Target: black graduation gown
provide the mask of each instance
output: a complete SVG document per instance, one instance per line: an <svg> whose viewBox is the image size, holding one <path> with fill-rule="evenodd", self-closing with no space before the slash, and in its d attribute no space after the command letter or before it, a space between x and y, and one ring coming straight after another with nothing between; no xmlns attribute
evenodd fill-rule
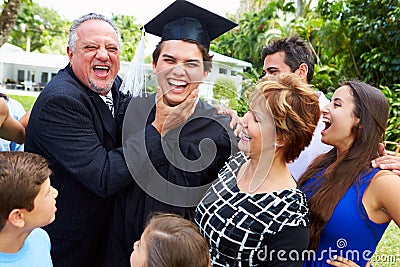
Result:
<svg viewBox="0 0 400 267"><path fill-rule="evenodd" d="M199 99L194 113L185 124L171 131L163 139L151 124L155 117L155 94L145 98L136 98L132 99L125 116L123 137L125 157L132 175L137 181L116 196L114 223L111 233L112 240L109 251L107 266L129 266L129 257L135 241L139 240L149 218L153 214L157 212L166 212L178 214L191 220L195 207L202 197L211 182L217 178L218 172L231 154L237 151L237 139L233 135L233 131L229 129L230 117L222 115L217 115L215 108ZM180 193L173 185L160 183L160 174L163 180L184 187ZM186 187L196 187L206 185L201 195L198 190L193 193L190 189L185 191ZM146 188L154 189L158 190L151 192ZM199 160L203 152L204 160ZM183 160L178 154L183 154ZM203 140L200 149L199 144ZM160 197L156 194L161 192ZM146 189L147 193L142 189Z"/></svg>

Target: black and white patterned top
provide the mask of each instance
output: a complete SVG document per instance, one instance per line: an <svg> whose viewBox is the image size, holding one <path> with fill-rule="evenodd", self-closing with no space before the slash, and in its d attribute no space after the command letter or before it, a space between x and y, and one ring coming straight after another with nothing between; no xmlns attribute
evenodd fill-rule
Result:
<svg viewBox="0 0 400 267"><path fill-rule="evenodd" d="M195 220L203 234L209 242L212 266L302 266L301 258L289 257L289 253L294 250L300 253L307 248L309 237L309 230L308 209L304 194L298 189L287 189L268 193L254 194L248 194L240 191L236 183L236 179L238 171L247 158L244 153L240 152L236 155L231 157L219 173L217 181L213 183L196 209ZM286 252L278 258L276 252L280 250Z"/></svg>

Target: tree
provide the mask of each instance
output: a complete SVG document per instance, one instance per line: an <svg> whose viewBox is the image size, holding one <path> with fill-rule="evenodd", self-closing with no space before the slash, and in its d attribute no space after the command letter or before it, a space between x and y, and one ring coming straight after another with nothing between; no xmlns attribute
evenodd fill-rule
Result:
<svg viewBox="0 0 400 267"><path fill-rule="evenodd" d="M318 11L325 22L324 26L321 30L319 39L324 43L324 50L331 62L339 63L340 76L347 78L358 78L377 87L384 85L391 87L395 84L400 83L400 77L398 74L400 70L400 56L398 52L400 48L400 6L398 0L345 0L327 1L319 0Z"/></svg>
<svg viewBox="0 0 400 267"><path fill-rule="evenodd" d="M7 42L9 34L10 34L17 20L19 11L20 10L21 0L9 0L5 3L3 3L4 8L3 6L2 12L0 18L0 47L6 42Z"/></svg>
<svg viewBox="0 0 400 267"><path fill-rule="evenodd" d="M41 6L35 3L22 1L21 6L17 21L15 26L9 37L9 42L28 51L44 52L48 53L65 54L65 46L68 36L68 28L71 23L61 18L56 11Z"/></svg>
<svg viewBox="0 0 400 267"><path fill-rule="evenodd" d="M54 54L65 54L69 31L72 22L65 20L55 11L46 7L42 7L35 3L23 1L21 5L21 11L18 17L17 22L9 38L9 42L26 50ZM112 20L120 31L122 42L124 46L121 53L121 60L130 61L133 57L137 43L139 42L141 35L139 25L134 23L135 19L133 16L117 15L112 14Z"/></svg>
<svg viewBox="0 0 400 267"><path fill-rule="evenodd" d="M236 15L240 16L241 14L254 12L258 12L264 8L270 2L274 0L241 0L239 8L237 12L238 14Z"/></svg>
<svg viewBox="0 0 400 267"><path fill-rule="evenodd" d="M213 91L214 99L218 100L219 101L233 109L236 109L238 105L238 96L237 87L234 81L228 77L224 76L217 78L214 84Z"/></svg>
<svg viewBox="0 0 400 267"><path fill-rule="evenodd" d="M212 43L214 51L253 63L255 69L248 73L251 78L244 81L250 81L257 77L254 73L261 75L262 64L260 55L263 45L276 38L285 37L295 34L308 41L316 59L314 78L312 82L317 88L329 94L337 87L341 81L356 78L382 89L391 104L390 118L386 137L388 141L398 141L399 135L399 112L400 54L400 4L398 0L332 0L328 1L320 0L316 9L310 9L310 1L293 1L277 0L267 4L267 6L259 11L243 13L239 21L239 26L230 32L222 36ZM244 88L251 88L251 86L244 86ZM244 91L241 96L246 96ZM298 4L295 9L294 3Z"/></svg>
<svg viewBox="0 0 400 267"><path fill-rule="evenodd" d="M399 120L400 114L400 84L396 84L391 88L385 86L381 86L380 88L388 100L389 106L389 113L388 126L386 130L385 136L385 140L388 141L400 142L400 118ZM394 150L394 147L391 149Z"/></svg>
<svg viewBox="0 0 400 267"><path fill-rule="evenodd" d="M116 26L119 30L121 35L122 42L124 46L120 55L122 61L131 61L133 58L137 44L139 43L141 36L141 32L139 24L136 24L134 16L122 15L116 15L112 14L112 19Z"/></svg>

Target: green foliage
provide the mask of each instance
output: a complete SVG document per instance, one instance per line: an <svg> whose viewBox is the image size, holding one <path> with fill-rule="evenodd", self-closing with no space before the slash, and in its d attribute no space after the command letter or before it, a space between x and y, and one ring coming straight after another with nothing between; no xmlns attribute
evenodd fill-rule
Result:
<svg viewBox="0 0 400 267"><path fill-rule="evenodd" d="M248 95L253 89L256 83L259 79L259 75L255 69L254 68L250 68L247 72L241 73L240 74L242 77L242 88L240 93L240 97L238 101L238 104L235 110L237 111L238 116L242 117L247 113L248 109Z"/></svg>
<svg viewBox="0 0 400 267"><path fill-rule="evenodd" d="M260 77L263 63L260 56L263 46L274 39L297 34L309 43L314 55L316 62L314 77L312 84L320 90L329 95L338 87L341 81L356 78L378 87L385 86L392 88L396 84L400 84L400 56L398 52L400 47L400 5L398 0L332 0L328 1L320 0L316 9L310 9L310 1L303 1L301 10L295 14L293 1L277 0L269 1L262 10L242 14L238 22L239 26L222 36L212 43L214 51L252 63L255 70L249 70L250 76L257 77L252 72L256 72ZM387 138L393 140L397 134L398 124L389 123ZM243 87L245 92L249 86L245 83L250 80L244 79ZM393 117L395 113L391 112L392 122L398 119ZM397 91L392 93L397 95Z"/></svg>
<svg viewBox="0 0 400 267"><path fill-rule="evenodd" d="M21 10L15 27L9 38L9 42L22 48L25 50L28 42L31 46L30 51L34 51L43 53L60 54L65 54L68 40L69 28L72 23L60 17L57 12L29 1L24 1L21 5ZM116 15L112 14L112 20L120 31L123 47L121 54L121 60L127 61L131 61L134 55L136 46L140 39L141 35L140 25L136 24L134 16L120 15ZM28 37L30 41L27 42Z"/></svg>
<svg viewBox="0 0 400 267"><path fill-rule="evenodd" d="M26 50L27 44L30 43L30 51L60 53L65 54L65 47L67 42L70 23L66 20L61 18L54 10L43 7L33 2L27 1L21 1L21 9L15 26L9 37L9 42Z"/></svg>
<svg viewBox="0 0 400 267"><path fill-rule="evenodd" d="M286 5L284 0L277 0L269 3L266 8L262 9L260 12L248 13L244 13L242 18L238 22L239 26L221 36L214 41L212 43L211 49L219 53L246 61L251 62L259 74L261 75L263 63L261 59L261 52L264 45L267 42L265 32L269 29L271 29L278 25L273 23L282 16L282 11L290 13L294 13L293 3L287 3Z"/></svg>
<svg viewBox="0 0 400 267"><path fill-rule="evenodd" d="M389 87L385 86L381 86L381 89L384 94L388 100L390 108L389 111L388 128L387 126L385 140L388 141L400 142L400 84L395 84L393 88L391 90Z"/></svg>
<svg viewBox="0 0 400 267"><path fill-rule="evenodd" d="M326 94L335 90L338 83L337 78L338 80L338 72L339 72L336 68L325 65L315 65L314 71L314 77L312 81L312 83L315 87L317 89L324 92Z"/></svg>
<svg viewBox="0 0 400 267"><path fill-rule="evenodd" d="M400 68L400 56L398 52L400 45L400 8L398 0L379 0L375 1L367 0L346 0L326 1L320 0L317 9L325 23L320 35L321 42L324 43L324 53L328 60L334 61L339 64L340 75L348 79L357 77L362 80L375 86L384 85L391 86L396 83L400 83L400 76L398 75Z"/></svg>
<svg viewBox="0 0 400 267"><path fill-rule="evenodd" d="M282 38L297 34L309 43L316 59L317 64L315 71L313 84L320 90L324 92L328 92L337 86L339 77L338 72L339 62L332 60L332 55L325 55L324 51L325 43L320 40L318 32L325 26L324 21L319 15L309 8L311 1L305 1L303 4L303 9L298 12L302 16L296 16L294 7L292 1L277 0L279 1L270 1L260 12L244 13L239 22L239 26L233 30L225 34L219 38L213 43L215 51L236 58L253 63L254 69L249 71L258 73L259 78L261 76L263 63L261 57L261 53L263 46L277 38Z"/></svg>
<svg viewBox="0 0 400 267"><path fill-rule="evenodd" d="M120 31L122 42L124 46L120 55L121 60L130 62L134 56L136 47L140 40L141 36L141 32L139 24L136 24L134 16L122 15L116 15L112 14L112 19L116 26Z"/></svg>
<svg viewBox="0 0 400 267"><path fill-rule="evenodd" d="M243 96L254 87L257 81L259 80L260 76L255 68L250 68L246 71L248 72L238 73L243 77L242 80L242 89L240 93Z"/></svg>
<svg viewBox="0 0 400 267"><path fill-rule="evenodd" d="M146 55L144 59L144 63L147 64L151 64L152 62L152 54L148 54L150 55Z"/></svg>
<svg viewBox="0 0 400 267"><path fill-rule="evenodd" d="M228 77L223 76L218 78L217 78L214 84L213 91L214 99L215 99L223 103L228 105L230 109L236 109L238 106L238 100L237 87L234 81Z"/></svg>
<svg viewBox="0 0 400 267"><path fill-rule="evenodd" d="M248 111L248 101L247 97L243 96L241 96L238 101L238 105L237 106L236 111L239 117L243 117Z"/></svg>

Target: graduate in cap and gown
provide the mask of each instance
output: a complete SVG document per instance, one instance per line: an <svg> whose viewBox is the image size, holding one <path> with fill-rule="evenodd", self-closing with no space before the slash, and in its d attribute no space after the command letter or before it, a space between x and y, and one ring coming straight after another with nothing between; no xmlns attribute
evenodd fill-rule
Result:
<svg viewBox="0 0 400 267"><path fill-rule="evenodd" d="M156 94L132 98L126 112L123 130L124 153L128 167L135 181L126 190L117 194L113 224L110 234L110 240L106 266L129 266L129 258L135 241L139 240L146 224L153 214L163 212L178 214L192 220L195 208L211 184L217 177L219 171L231 154L236 153L238 140L230 127L230 116L218 115L214 107L198 98L198 87L205 79L210 71L212 58L209 54L210 41L236 26L237 24L187 1L177 0L144 26L145 31L161 37L161 41L154 50L152 66L158 82L158 90Z"/></svg>

